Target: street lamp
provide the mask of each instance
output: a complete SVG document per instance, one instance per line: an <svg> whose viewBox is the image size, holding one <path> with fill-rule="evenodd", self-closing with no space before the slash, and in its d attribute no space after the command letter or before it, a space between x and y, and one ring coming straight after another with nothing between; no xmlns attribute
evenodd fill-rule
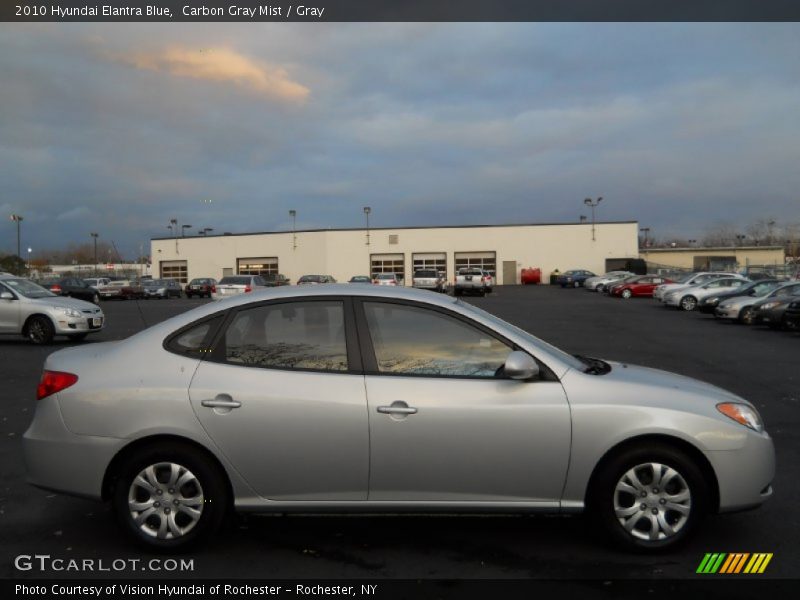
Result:
<svg viewBox="0 0 800 600"><path fill-rule="evenodd" d="M181 226L181 237L185 237L185 230L193 227L191 226L193 225L185 224Z"/></svg>
<svg viewBox="0 0 800 600"><path fill-rule="evenodd" d="M17 234L17 256L21 261L20 239L20 224L23 220L22 216L15 214L10 215L10 220L16 222Z"/></svg>
<svg viewBox="0 0 800 600"><path fill-rule="evenodd" d="M175 245L176 255L178 252L178 235L177 237L178 229L178 222L176 218L170 219L170 223L169 227L173 235L175 241Z"/></svg>
<svg viewBox="0 0 800 600"><path fill-rule="evenodd" d="M213 231L213 228L204 228L198 232L199 234L204 236L208 234L206 233Z"/></svg>
<svg viewBox="0 0 800 600"><path fill-rule="evenodd" d="M737 234L736 237L739 246L742 246L746 237L746 235L741 234Z"/></svg>
<svg viewBox="0 0 800 600"><path fill-rule="evenodd" d="M580 223L585 223L587 219L587 216L585 215L579 215Z"/></svg>
<svg viewBox="0 0 800 600"><path fill-rule="evenodd" d="M97 262L97 240L100 234L93 232L89 236L93 237L94 247L94 271L96 277L98 275Z"/></svg>
<svg viewBox="0 0 800 600"><path fill-rule="evenodd" d="M365 206L363 210L366 220L366 245L370 245L370 241L369 220L369 216L371 212L371 207Z"/></svg>
<svg viewBox="0 0 800 600"><path fill-rule="evenodd" d="M595 209L600 203L603 199L603 197L598 197L596 201L594 201L590 198L586 198L584 201L584 204L592 209L592 240L594 241L596 240L595 233Z"/></svg>
<svg viewBox="0 0 800 600"><path fill-rule="evenodd" d="M644 228L640 228L640 232L644 232L644 240L643 245L645 248L649 247L649 236L650 228L648 227L642 227Z"/></svg>
<svg viewBox="0 0 800 600"><path fill-rule="evenodd" d="M289 214L293 222L292 226L293 238L293 250L297 248L296 239L296 216L297 212L293 209L289 210Z"/></svg>

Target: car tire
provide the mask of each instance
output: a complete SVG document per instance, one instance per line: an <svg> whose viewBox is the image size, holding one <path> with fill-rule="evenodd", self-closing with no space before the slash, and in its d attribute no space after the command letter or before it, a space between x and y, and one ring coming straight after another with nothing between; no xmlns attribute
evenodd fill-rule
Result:
<svg viewBox="0 0 800 600"><path fill-rule="evenodd" d="M79 342L84 340L88 335L88 333L79 333L77 334L72 334L68 336L69 339L73 341Z"/></svg>
<svg viewBox="0 0 800 600"><path fill-rule="evenodd" d="M701 469L691 457L681 449L662 443L650 443L625 450L601 464L592 479L587 505L589 515L605 538L614 544L631 551L656 551L674 548L687 539L696 528L709 510L709 488Z"/></svg>
<svg viewBox="0 0 800 600"><path fill-rule="evenodd" d="M623 299L629 299L632 297L632 293L630 289L625 289L620 294Z"/></svg>
<svg viewBox="0 0 800 600"><path fill-rule="evenodd" d="M99 305L100 303L100 297L98 294L94 294L91 301L96 305Z"/></svg>
<svg viewBox="0 0 800 600"><path fill-rule="evenodd" d="M697 306L697 300L694 296L688 295L680 299L679 306L681 310L689 312L694 310Z"/></svg>
<svg viewBox="0 0 800 600"><path fill-rule="evenodd" d="M580 286L580 282L578 281L573 282L573 288L579 288Z"/></svg>
<svg viewBox="0 0 800 600"><path fill-rule="evenodd" d="M24 336L35 345L45 345L51 343L55 334L55 329L50 319L44 316L33 316L26 324L24 330Z"/></svg>
<svg viewBox="0 0 800 600"><path fill-rule="evenodd" d="M596 292L598 293L602 293L604 289L604 285L602 284L598 284L595 289Z"/></svg>
<svg viewBox="0 0 800 600"><path fill-rule="evenodd" d="M112 499L112 509L122 530L137 543L152 550L173 552L190 548L218 531L229 511L230 497L222 469L200 451L179 443L162 443L133 454L123 461L117 472Z"/></svg>
<svg viewBox="0 0 800 600"><path fill-rule="evenodd" d="M748 306L743 308L740 312L738 316L738 321L745 325L753 325L755 321L755 313L752 306Z"/></svg>

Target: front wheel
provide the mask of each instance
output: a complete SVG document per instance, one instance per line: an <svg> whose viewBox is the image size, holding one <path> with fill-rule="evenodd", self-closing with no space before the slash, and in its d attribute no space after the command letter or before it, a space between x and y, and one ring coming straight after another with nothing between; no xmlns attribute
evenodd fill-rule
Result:
<svg viewBox="0 0 800 600"><path fill-rule="evenodd" d="M28 323L25 329L24 335L33 343L37 345L41 345L48 344L52 341L55 334L55 330L53 324L47 317L41 316L34 316Z"/></svg>
<svg viewBox="0 0 800 600"><path fill-rule="evenodd" d="M624 289L621 294L622 298L626 299L630 299L632 297L632 293L630 289Z"/></svg>
<svg viewBox="0 0 800 600"><path fill-rule="evenodd" d="M697 299L692 296L684 296L680 301L679 305L682 310L687 311L692 311L696 308L697 304Z"/></svg>
<svg viewBox="0 0 800 600"><path fill-rule="evenodd" d="M98 294L94 294L92 298L92 303L96 304L94 305L99 305L100 303L100 297Z"/></svg>
<svg viewBox="0 0 800 600"><path fill-rule="evenodd" d="M739 314L738 319L740 322L746 325L753 325L755 321L755 313L753 307L749 306L742 309Z"/></svg>
<svg viewBox="0 0 800 600"><path fill-rule="evenodd" d="M580 286L580 282L576 281L573 283L573 287L575 288L579 288Z"/></svg>
<svg viewBox="0 0 800 600"><path fill-rule="evenodd" d="M226 515L230 502L221 469L199 451L179 444L165 443L129 457L119 469L113 496L113 510L123 530L137 542L151 549L166 551L186 548L209 536L219 529Z"/></svg>
<svg viewBox="0 0 800 600"><path fill-rule="evenodd" d="M681 450L668 445L649 444L626 450L599 467L601 469L593 480L587 509L607 539L630 550L659 550L673 547L686 539L701 521L708 509L708 488L700 468L692 458Z"/></svg>

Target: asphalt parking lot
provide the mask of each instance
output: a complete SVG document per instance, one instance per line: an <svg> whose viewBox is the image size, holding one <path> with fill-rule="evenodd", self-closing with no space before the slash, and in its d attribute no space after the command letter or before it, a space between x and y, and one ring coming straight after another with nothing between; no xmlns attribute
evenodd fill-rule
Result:
<svg viewBox="0 0 800 600"><path fill-rule="evenodd" d="M466 299L568 351L674 371L724 387L755 402L776 444L778 463L774 498L757 511L708 518L698 535L679 551L653 556L625 554L610 549L592 538L582 517L454 516L269 516L238 519L208 546L186 556L196 564L194 573L164 573L172 577L355 578L690 578L706 552L774 552L774 557L764 577L794 577L800 552L800 523L795 506L800 490L796 475L800 461L800 441L798 433L800 333L781 332L717 322L709 316L667 309L649 299L618 300L579 290L550 287L499 287L490 297ZM74 573L20 572L12 564L19 554L48 554L65 558L145 558L119 534L106 505L53 494L26 485L20 441L35 408L35 389L46 355L75 343L58 339L48 347L36 347L19 338L3 337L0 346L0 577L82 576ZM109 326L85 344L124 338L149 325L208 301L182 299L161 301L121 301L103 302Z"/></svg>

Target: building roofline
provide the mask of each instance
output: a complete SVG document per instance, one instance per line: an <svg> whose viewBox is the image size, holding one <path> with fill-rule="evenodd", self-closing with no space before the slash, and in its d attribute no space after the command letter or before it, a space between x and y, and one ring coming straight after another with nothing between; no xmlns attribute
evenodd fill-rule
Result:
<svg viewBox="0 0 800 600"><path fill-rule="evenodd" d="M656 248L641 248L639 252L642 254L652 252L687 252L710 251L731 251L754 250L785 250L785 247L781 245L778 246L774 245L772 246L728 246L706 247L699 246L691 247L678 247Z"/></svg>
<svg viewBox="0 0 800 600"><path fill-rule="evenodd" d="M462 225L413 226L395 227L370 227L368 231L395 231L429 229L454 229L487 228L532 227L559 226L591 226L592 222L566 222L532 223ZM200 236L196 235L184 237L178 237L178 239L190 239L223 237L291 234L329 232L366 231L367 227L351 227L349 228L324 228L312 229L252 232L240 233L226 233ZM595 225L639 224L635 219L625 221L596 221ZM175 236L152 237L150 241L175 240Z"/></svg>

